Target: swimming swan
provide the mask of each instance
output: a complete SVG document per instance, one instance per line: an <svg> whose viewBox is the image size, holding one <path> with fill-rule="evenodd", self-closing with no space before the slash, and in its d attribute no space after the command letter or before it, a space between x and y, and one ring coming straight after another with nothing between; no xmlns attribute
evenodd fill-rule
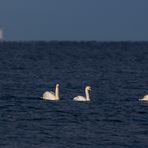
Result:
<svg viewBox="0 0 148 148"><path fill-rule="evenodd" d="M145 95L142 99L138 99L141 101L148 101L148 95Z"/></svg>
<svg viewBox="0 0 148 148"><path fill-rule="evenodd" d="M78 96L73 98L74 101L90 101L90 97L89 92L91 91L91 87L90 86L86 86L85 89L85 91L86 97L82 96Z"/></svg>
<svg viewBox="0 0 148 148"><path fill-rule="evenodd" d="M55 100L55 101L60 99L59 96L59 84L56 84L55 93L51 91L48 91L44 92L41 98L45 100Z"/></svg>

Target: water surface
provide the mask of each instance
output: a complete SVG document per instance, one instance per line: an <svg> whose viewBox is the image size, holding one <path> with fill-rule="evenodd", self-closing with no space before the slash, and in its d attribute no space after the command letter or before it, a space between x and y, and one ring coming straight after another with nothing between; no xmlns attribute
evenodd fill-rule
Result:
<svg viewBox="0 0 148 148"><path fill-rule="evenodd" d="M33 148L46 148L50 147L59 148L67 148L71 147L78 148L99 148L97 147L114 148L143 148L148 147L148 103L140 102L137 100L143 97L144 94L148 94L148 83L147 79L148 73L148 42L54 42L6 42L0 43L0 147L7 148L24 148L28 147ZM43 92L47 90L54 90L56 82L60 84L60 91L61 101L56 102L48 101L44 101L40 99ZM89 84L92 88L91 97L92 102L73 102L72 99L77 95L84 95L84 87Z"/></svg>

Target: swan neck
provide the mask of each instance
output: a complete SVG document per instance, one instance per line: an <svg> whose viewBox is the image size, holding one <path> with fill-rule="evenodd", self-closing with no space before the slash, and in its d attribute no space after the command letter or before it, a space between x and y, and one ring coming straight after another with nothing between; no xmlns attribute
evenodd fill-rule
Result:
<svg viewBox="0 0 148 148"><path fill-rule="evenodd" d="M59 88L60 87L56 86L55 93L56 99L59 99Z"/></svg>
<svg viewBox="0 0 148 148"><path fill-rule="evenodd" d="M86 88L85 90L86 98L87 101L90 101L90 97L89 92Z"/></svg>

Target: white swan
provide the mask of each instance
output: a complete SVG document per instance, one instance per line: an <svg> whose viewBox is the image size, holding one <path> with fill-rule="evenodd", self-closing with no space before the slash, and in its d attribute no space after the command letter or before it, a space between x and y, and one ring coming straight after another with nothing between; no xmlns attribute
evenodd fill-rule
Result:
<svg viewBox="0 0 148 148"><path fill-rule="evenodd" d="M59 84L56 84L55 93L51 91L48 91L44 92L41 98L45 100L55 100L55 101L60 99L59 94Z"/></svg>
<svg viewBox="0 0 148 148"><path fill-rule="evenodd" d="M140 101L148 101L148 95L146 95L141 99L138 100Z"/></svg>
<svg viewBox="0 0 148 148"><path fill-rule="evenodd" d="M85 89L86 98L85 96L78 96L73 98L74 101L90 101L90 97L89 92L91 91L91 87L90 86L86 86Z"/></svg>

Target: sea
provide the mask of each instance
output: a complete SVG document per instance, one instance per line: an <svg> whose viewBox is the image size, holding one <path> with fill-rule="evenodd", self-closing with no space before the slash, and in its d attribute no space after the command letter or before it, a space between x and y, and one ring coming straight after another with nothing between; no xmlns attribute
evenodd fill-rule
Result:
<svg viewBox="0 0 148 148"><path fill-rule="evenodd" d="M16 42L10 41L0 42L0 148L88 148L148 148L148 102L139 101L144 95L148 94L148 42L109 42L87 41L20 41ZM49 101L41 99L42 94L46 91L54 91L57 83L60 85L60 101ZM87 102L81 102L73 101L73 97L80 95L85 96L85 86L91 86L92 90L90 96L91 101Z"/></svg>

